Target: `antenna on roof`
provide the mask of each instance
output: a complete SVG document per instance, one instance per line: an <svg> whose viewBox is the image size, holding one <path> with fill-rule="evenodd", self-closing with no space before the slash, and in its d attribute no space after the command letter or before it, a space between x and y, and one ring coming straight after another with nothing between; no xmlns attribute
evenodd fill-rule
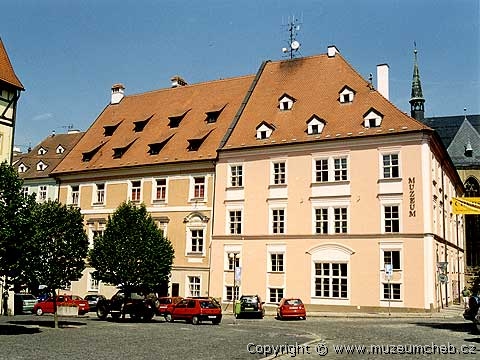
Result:
<svg viewBox="0 0 480 360"><path fill-rule="evenodd" d="M67 130L67 132L73 129L74 125L73 127L73 124L68 124L70 125L65 125L61 127Z"/></svg>
<svg viewBox="0 0 480 360"><path fill-rule="evenodd" d="M282 52L291 59L293 59L298 51L301 45L296 39L297 33L300 29L301 22L293 15L292 18L288 17L288 21L287 24L281 24L286 27L289 34L289 38L287 42L288 46L282 48Z"/></svg>

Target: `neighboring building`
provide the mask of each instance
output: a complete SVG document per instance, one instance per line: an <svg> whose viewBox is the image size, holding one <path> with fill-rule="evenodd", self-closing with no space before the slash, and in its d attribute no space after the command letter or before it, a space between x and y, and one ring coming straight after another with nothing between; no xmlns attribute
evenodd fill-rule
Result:
<svg viewBox="0 0 480 360"><path fill-rule="evenodd" d="M13 150L13 140L15 131L17 103L21 92L25 89L15 73L1 38L0 39L0 162L7 161L8 163L12 163Z"/></svg>
<svg viewBox="0 0 480 360"><path fill-rule="evenodd" d="M60 182L59 200L65 203L79 206L84 217L89 238L92 243L95 237L103 233L109 216L124 202L144 203L157 224L174 246L175 256L170 282L163 292L176 296L203 296L208 294L209 276L210 241L213 219L214 185L216 152L227 129L238 110L253 79L253 75L190 85L177 76L172 79L172 88L128 96L124 94L125 87L119 83L112 87L111 102L102 112L75 147L51 174ZM115 287L96 282L92 277L93 268L86 267L83 278L72 284L71 291L79 295L98 292L108 296L116 291Z"/></svg>
<svg viewBox="0 0 480 360"><path fill-rule="evenodd" d="M480 197L480 115L468 115L435 117L424 118L424 123L437 131L455 166L465 187L465 197ZM480 215L465 215L465 222L466 234L465 239L466 243L465 252L467 272L471 274L477 271L480 266Z"/></svg>
<svg viewBox="0 0 480 360"><path fill-rule="evenodd" d="M36 146L25 154L21 153L15 154L13 166L16 168L20 178L24 180L23 187L24 194L36 194L36 198L37 202L43 202L49 200L58 200L58 185L54 178L50 177L49 175L85 133L71 130L66 134L56 134L54 133L46 138Z"/></svg>
<svg viewBox="0 0 480 360"><path fill-rule="evenodd" d="M464 244L462 218L452 214L450 198L463 195L462 183L440 139L432 129L402 112L388 101L388 65L378 66L378 91L360 76L332 45L324 55L264 63L259 69L248 100L232 123L220 149L216 170L210 294L231 302L234 292L234 268L241 268L238 294L260 294L268 304L277 304L282 297L299 297L313 309L349 311L387 310L433 311L457 299L463 282ZM412 89L412 114L421 117L425 108L416 61Z"/></svg>

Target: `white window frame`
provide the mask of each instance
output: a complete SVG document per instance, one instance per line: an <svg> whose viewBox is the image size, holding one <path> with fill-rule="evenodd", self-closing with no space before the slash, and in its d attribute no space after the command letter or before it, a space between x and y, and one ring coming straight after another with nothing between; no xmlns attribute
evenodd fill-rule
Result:
<svg viewBox="0 0 480 360"><path fill-rule="evenodd" d="M400 156L399 152L384 152L380 154L380 168L381 170L380 179L397 179L401 178L401 175ZM397 156L397 164L395 165L392 164L392 158L390 157L395 156L393 155ZM385 157L389 157L389 163L385 165ZM397 172L398 176L393 176L393 174L395 167ZM386 177L384 172L388 169L389 171L389 175L388 173Z"/></svg>
<svg viewBox="0 0 480 360"><path fill-rule="evenodd" d="M56 149L56 154L63 154L65 150L61 145L58 145Z"/></svg>
<svg viewBox="0 0 480 360"><path fill-rule="evenodd" d="M167 177L158 177L153 180L154 187L153 185L152 190L152 199L154 199L154 202L158 202L167 203L168 191L169 181ZM162 197L158 197L158 195L159 191L165 195ZM159 182L165 182L165 184L159 184Z"/></svg>
<svg viewBox="0 0 480 360"><path fill-rule="evenodd" d="M292 109L294 101L293 98L287 95L284 95L283 97L279 99L279 107L280 111L287 111Z"/></svg>
<svg viewBox="0 0 480 360"><path fill-rule="evenodd" d="M346 153L334 152L336 153L312 155L312 184L324 184L329 183L331 184L349 182L350 180L350 155ZM317 162L323 162L323 164L326 160L327 170L327 181L317 181ZM343 175L343 172L346 172L346 179L342 179ZM340 175L340 180L336 180L336 175ZM337 160L340 161L339 166L336 163ZM345 160L345 165L342 164L342 160Z"/></svg>
<svg viewBox="0 0 480 360"><path fill-rule="evenodd" d="M202 280L200 275L187 275L186 284L187 289L186 293L190 295L187 296L193 297L197 297L201 296L201 286Z"/></svg>
<svg viewBox="0 0 480 360"><path fill-rule="evenodd" d="M314 234L329 234L331 230L330 218L329 213L329 207L327 206L317 206L313 208L314 212ZM321 210L322 214L321 215L321 220L317 219L317 210ZM327 228L325 232L323 229L325 224ZM326 211L326 219L323 219L324 216ZM320 227L321 231L317 231ZM321 224L318 227L317 224Z"/></svg>
<svg viewBox="0 0 480 360"><path fill-rule="evenodd" d="M130 193L129 199L133 202L138 203L142 201L142 180L130 180L129 183L129 195Z"/></svg>
<svg viewBox="0 0 480 360"><path fill-rule="evenodd" d="M308 121L307 126L307 134L312 135L317 135L322 133L325 126L325 123L317 117L315 116Z"/></svg>
<svg viewBox="0 0 480 360"><path fill-rule="evenodd" d="M230 164L229 167L229 186L231 187L240 188L238 187L243 187L243 164Z"/></svg>
<svg viewBox="0 0 480 360"><path fill-rule="evenodd" d="M227 302L232 302L233 300L233 292L234 286L232 285L225 285L225 287L224 300ZM237 286L235 286L235 299L239 299L240 297L240 288L237 284Z"/></svg>
<svg viewBox="0 0 480 360"><path fill-rule="evenodd" d="M29 195L29 187L27 186L23 186L22 189L22 194L25 198L26 197Z"/></svg>
<svg viewBox="0 0 480 360"><path fill-rule="evenodd" d="M72 185L69 187L70 193L70 204L75 206L79 206L80 202L80 186L78 185ZM76 192L75 190L74 192L74 188L77 188Z"/></svg>
<svg viewBox="0 0 480 360"><path fill-rule="evenodd" d="M18 171L19 173L23 173L27 171L28 167L25 164L21 163L18 167Z"/></svg>
<svg viewBox="0 0 480 360"><path fill-rule="evenodd" d="M87 292L99 292L100 280L95 280L93 277L93 272L91 271L88 272L87 281Z"/></svg>
<svg viewBox="0 0 480 360"><path fill-rule="evenodd" d="M315 159L314 160L314 182L317 183L326 183L330 181L330 170L331 168L329 162L330 162L328 158L317 158ZM321 169L319 171L317 168L317 163L318 161L321 165ZM319 177L317 177L317 173L321 173L320 180L321 181L318 181ZM326 175L326 180L322 179L325 172L326 171ZM324 170L325 163L326 161L326 170L325 169Z"/></svg>
<svg viewBox="0 0 480 360"><path fill-rule="evenodd" d="M242 247L239 245L225 245L224 248L224 271L233 271L233 259L228 255L232 253L237 253L236 262L237 262L236 267L240 267L241 269L242 263Z"/></svg>
<svg viewBox="0 0 480 360"><path fill-rule="evenodd" d="M38 202L43 202L47 201L48 195L48 185L40 185L38 189L39 189L38 196Z"/></svg>
<svg viewBox="0 0 480 360"><path fill-rule="evenodd" d="M38 162L36 167L37 171L43 171L49 166L42 161L40 161Z"/></svg>
<svg viewBox="0 0 480 360"><path fill-rule="evenodd" d="M38 155L44 155L48 152L47 151L45 148L41 147L40 147L37 152Z"/></svg>
<svg viewBox="0 0 480 360"><path fill-rule="evenodd" d="M346 87L340 92L339 97L340 104L341 103L349 103L353 102L354 98L354 92L350 89L347 87Z"/></svg>
<svg viewBox="0 0 480 360"><path fill-rule="evenodd" d="M268 290L268 303L275 304L279 303L282 298L285 297L285 289L282 287L269 287ZM271 299L274 298L274 300Z"/></svg>
<svg viewBox="0 0 480 360"><path fill-rule="evenodd" d="M333 181L337 182L344 181L349 181L349 157L347 156L335 156L337 157L333 157ZM338 167L336 161L339 161L339 165ZM341 179L336 179L337 177L338 175ZM345 164L344 165L343 160L345 160ZM344 176L344 171L345 173L345 178L343 178Z"/></svg>
<svg viewBox="0 0 480 360"><path fill-rule="evenodd" d="M270 212L270 219L269 224L270 234L275 235L279 235L286 234L287 232L287 212L286 207L280 206L271 206L269 210ZM278 227L279 226L283 227L283 231L279 232L274 232L275 224L275 217L274 212L278 212L276 211L283 211L283 221L278 223Z"/></svg>
<svg viewBox="0 0 480 360"><path fill-rule="evenodd" d="M206 175L196 175L194 176L190 176L190 201L197 201L206 202L207 200L207 179L208 179ZM201 188L203 188L203 196L195 196L196 193L198 188L199 193ZM202 183L195 181L202 178L203 178L203 185L201 185Z"/></svg>
<svg viewBox="0 0 480 360"><path fill-rule="evenodd" d="M232 235L239 235L243 233L243 209L239 208L227 208L227 227L226 233ZM233 224L234 225L239 224L240 228L240 232L236 231L238 230L236 226L235 225L232 229L232 213L234 213L236 219L235 220ZM240 219L238 222L237 213L240 213Z"/></svg>
<svg viewBox="0 0 480 360"><path fill-rule="evenodd" d="M401 215L401 208L399 204L383 204L382 206L383 220L383 231L385 234L390 233L395 234L400 233ZM393 212L393 208L396 208L398 214L397 218L393 217L389 217L387 220L387 207L392 209L392 214ZM390 226L392 230L391 231L387 231L387 221L391 222ZM398 226L398 231L393 231L394 225L395 222Z"/></svg>
<svg viewBox="0 0 480 360"><path fill-rule="evenodd" d="M376 111L371 110L365 115L364 120L364 127L367 128L376 127L380 127L382 122L383 117L375 112Z"/></svg>
<svg viewBox="0 0 480 360"><path fill-rule="evenodd" d="M286 160L276 160L271 162L271 178L270 183L275 186L286 186L287 184L287 164Z"/></svg>
<svg viewBox="0 0 480 360"><path fill-rule="evenodd" d="M269 139L273 131L273 129L269 127L265 124L262 124L256 131L256 138L259 140Z"/></svg>
<svg viewBox="0 0 480 360"><path fill-rule="evenodd" d="M315 261L313 267L314 278L313 281L313 293L316 298L322 298L338 300L344 300L348 299L349 295L349 289L350 285L349 280L350 275L349 266L349 262L343 261ZM317 279L328 279L325 285L328 285L328 296L325 295L324 291L324 287L322 287L320 296L316 291ZM323 274L317 275L316 271L317 269L317 265L320 265L321 271L323 272L325 267L324 265L328 264L328 274L324 275ZM339 296L334 296L333 293L334 284L334 280L338 280L339 292ZM342 275L340 272L343 264L346 266L346 275ZM342 296L343 279L346 283L345 296ZM339 274L337 275L334 274L334 268L338 268Z"/></svg>
<svg viewBox="0 0 480 360"><path fill-rule="evenodd" d="M106 183L95 183L94 185L93 198L93 205L105 205L106 199ZM99 188L103 186L103 189Z"/></svg>
<svg viewBox="0 0 480 360"><path fill-rule="evenodd" d="M349 207L347 206L336 206L332 207L333 212L333 216L332 220L333 224L332 233L337 234L348 234L349 232ZM340 219L337 219L335 214L336 210L340 210ZM340 228L341 230L337 232L337 228ZM344 227L346 231L343 231Z"/></svg>
<svg viewBox="0 0 480 360"><path fill-rule="evenodd" d="M285 273L285 252L283 251L269 251L268 257L269 269L268 271L274 273Z"/></svg>

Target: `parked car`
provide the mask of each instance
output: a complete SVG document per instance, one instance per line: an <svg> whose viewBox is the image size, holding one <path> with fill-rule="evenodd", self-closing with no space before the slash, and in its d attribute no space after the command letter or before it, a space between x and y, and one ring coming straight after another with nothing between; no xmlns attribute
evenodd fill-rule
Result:
<svg viewBox="0 0 480 360"><path fill-rule="evenodd" d="M14 296L14 310L15 314L19 314L32 313L35 305L37 302L37 300L35 296L31 294L21 293L15 293Z"/></svg>
<svg viewBox="0 0 480 360"><path fill-rule="evenodd" d="M220 305L215 301L210 298L186 298L181 300L171 308L171 312L167 312L165 315L165 319L170 322L174 322L176 320L184 320L195 325L199 324L204 321L210 321L214 324L220 324L222 317L222 310Z"/></svg>
<svg viewBox="0 0 480 360"><path fill-rule="evenodd" d="M176 296L178 297L159 297L156 302L158 315L166 316L165 315L165 314L173 312L172 311L173 306L183 299L183 297Z"/></svg>
<svg viewBox="0 0 480 360"><path fill-rule="evenodd" d="M478 331L480 331L480 295L474 295L469 298L468 305L463 314L464 320L468 320L473 322Z"/></svg>
<svg viewBox="0 0 480 360"><path fill-rule="evenodd" d="M124 290L120 290L115 294L113 295L111 299L99 299L97 303L97 315L101 320L105 320L109 314L115 320L119 319L123 314L128 315L133 319L141 319L148 321L152 319L154 315L158 315L158 311L155 305L155 298L144 295L138 292L125 292Z"/></svg>
<svg viewBox="0 0 480 360"><path fill-rule="evenodd" d="M252 316L260 318L263 318L265 314L264 302L262 300L259 295L242 295L239 300L239 302L236 306L235 310L235 314L237 318L242 317Z"/></svg>
<svg viewBox="0 0 480 360"><path fill-rule="evenodd" d="M81 297L77 295L58 295L56 298L56 303L57 307L64 305L74 305L78 307L78 314L83 315L89 312L89 306L88 302ZM40 316L46 313L54 313L54 305L53 296L44 301L37 302L33 308L33 312Z"/></svg>
<svg viewBox="0 0 480 360"><path fill-rule="evenodd" d="M294 318L306 320L306 310L304 305L301 299L297 298L282 298L277 308L277 319Z"/></svg>
<svg viewBox="0 0 480 360"><path fill-rule="evenodd" d="M97 294L88 294L83 298L88 301L90 310L90 312L96 312L98 299L99 300L102 299L106 299L105 296Z"/></svg>

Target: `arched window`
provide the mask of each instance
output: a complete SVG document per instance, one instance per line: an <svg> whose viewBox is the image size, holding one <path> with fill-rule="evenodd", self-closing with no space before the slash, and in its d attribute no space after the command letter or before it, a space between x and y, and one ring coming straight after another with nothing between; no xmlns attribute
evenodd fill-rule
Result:
<svg viewBox="0 0 480 360"><path fill-rule="evenodd" d="M465 253L467 266L471 266L474 267L480 265L480 242L478 238L478 234L480 233L480 215L465 215L466 245ZM464 183L465 189L465 197L480 197L480 188L478 180L474 177L470 176Z"/></svg>
<svg viewBox="0 0 480 360"><path fill-rule="evenodd" d="M478 197L480 194L480 187L478 181L473 177L469 177L465 182L464 187L465 185L465 197Z"/></svg>

